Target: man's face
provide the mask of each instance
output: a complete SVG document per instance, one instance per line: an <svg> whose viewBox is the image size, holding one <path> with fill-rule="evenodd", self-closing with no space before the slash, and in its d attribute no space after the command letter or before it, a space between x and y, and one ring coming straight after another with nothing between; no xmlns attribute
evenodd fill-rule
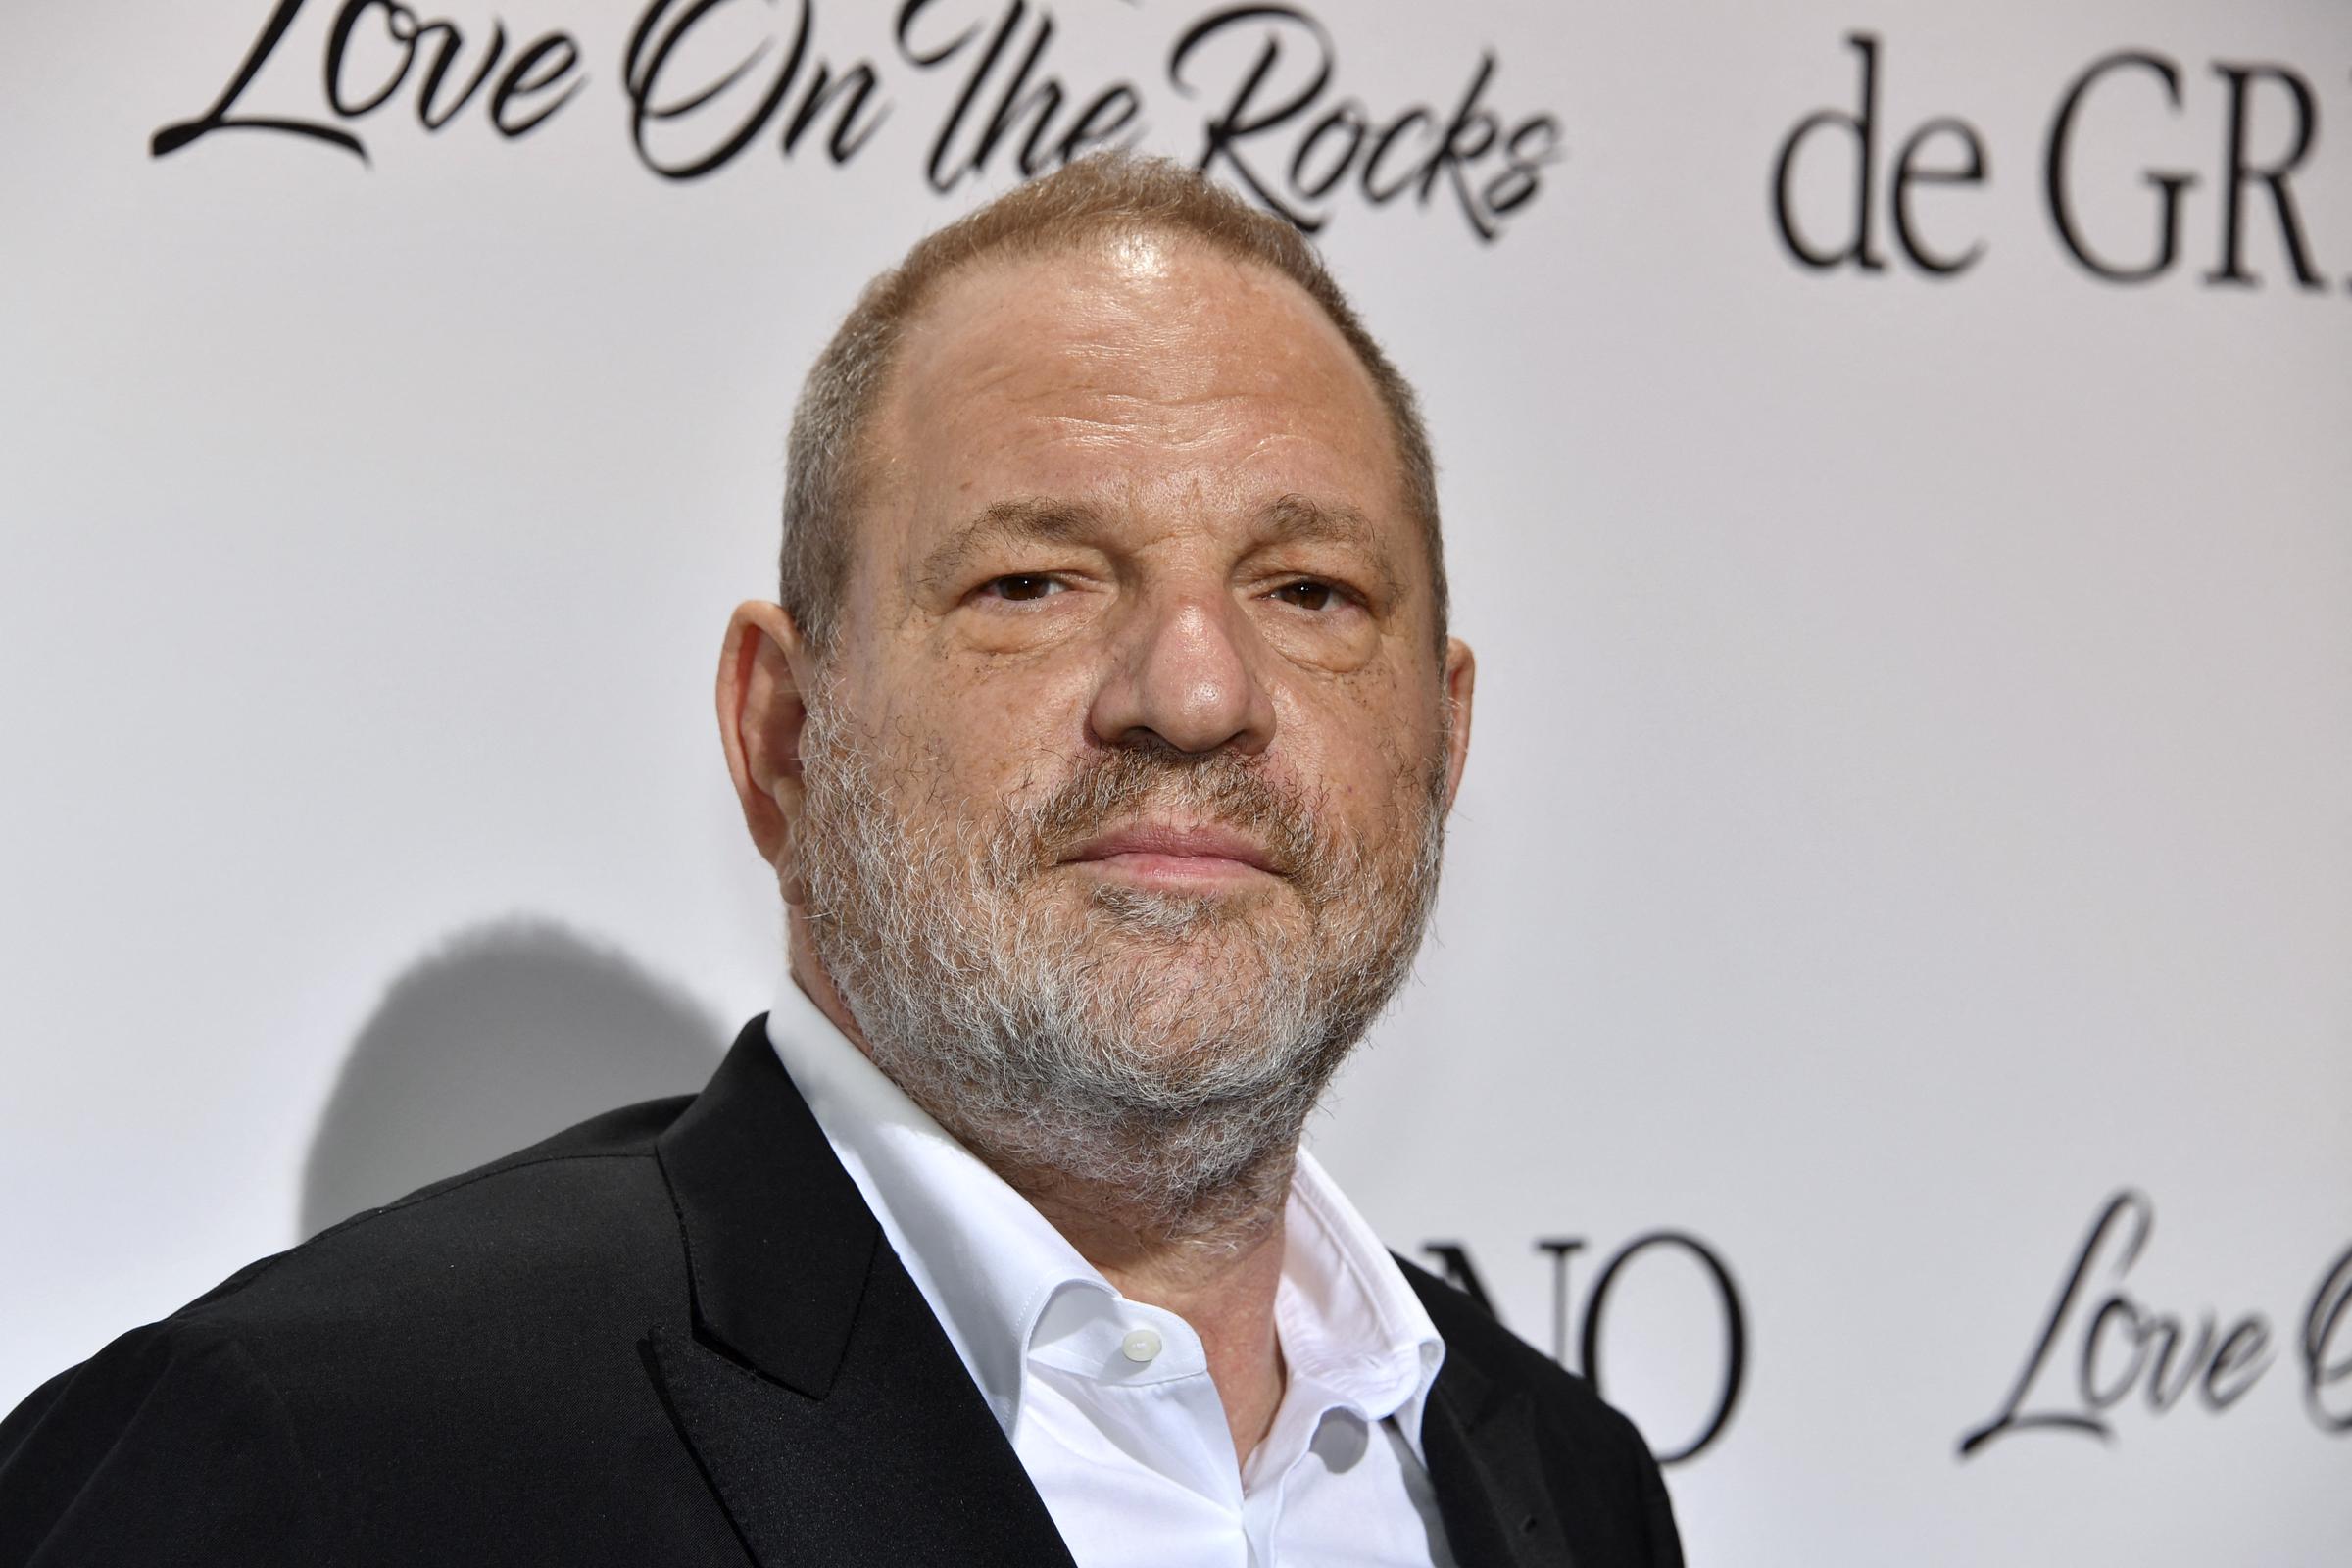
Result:
<svg viewBox="0 0 2352 1568"><path fill-rule="evenodd" d="M1404 504L1392 429L1369 377L1320 310L1290 281L1181 240L1138 238L1018 263L983 264L950 280L910 326L871 438L872 470L834 649L810 686L806 812L797 826L815 945L880 1058L903 1046L875 1035L950 1028L939 1015L889 1022L884 990L955 987L963 969L993 967L1014 1001L1063 980L1094 1000L1081 1054L1114 1062L1138 1092L1300 1071L1285 1053L1343 1050L1405 972L1433 886L1438 826L1457 781L1467 727L1468 651L1439 653L1425 544ZM1298 1013L1321 998L1331 1028Z"/></svg>

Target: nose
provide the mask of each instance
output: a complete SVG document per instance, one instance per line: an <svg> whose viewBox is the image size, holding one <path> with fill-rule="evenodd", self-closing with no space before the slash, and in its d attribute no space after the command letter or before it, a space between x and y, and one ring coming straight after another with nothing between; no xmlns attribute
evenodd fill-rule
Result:
<svg viewBox="0 0 2352 1568"><path fill-rule="evenodd" d="M1275 735L1275 707L1255 662L1259 654L1253 631L1242 618L1238 608L1218 597L1186 597L1144 609L1126 628L1089 712L1090 727L1097 741L1120 747L1159 742L1186 754L1202 754L1230 747L1251 756L1264 751Z"/></svg>

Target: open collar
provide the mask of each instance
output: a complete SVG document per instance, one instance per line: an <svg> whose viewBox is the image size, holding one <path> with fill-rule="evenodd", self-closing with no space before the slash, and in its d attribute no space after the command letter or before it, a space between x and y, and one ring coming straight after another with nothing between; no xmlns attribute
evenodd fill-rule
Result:
<svg viewBox="0 0 2352 1568"><path fill-rule="evenodd" d="M1090 1290L1114 1299L1117 1292L1042 1214L908 1097L787 978L767 1021L768 1040L893 1247L935 1311L1005 1433L1013 1433L1040 1324L1065 1292ZM1300 1149L1288 1202L1285 1260L1275 1307L1296 1396L1348 1406L1374 1423L1394 1417L1417 1458L1426 1464L1421 1432L1425 1403L1444 1357L1443 1339L1396 1263L1313 1156Z"/></svg>
<svg viewBox="0 0 2352 1568"><path fill-rule="evenodd" d="M1427 1399L1446 1356L1443 1338L1397 1263L1310 1152L1299 1150L1286 1215L1286 1255L1277 1311L1292 1378L1311 1382L1372 1422L1393 1419L1417 1459L1427 1468L1423 1429Z"/></svg>
<svg viewBox="0 0 2352 1568"><path fill-rule="evenodd" d="M910 1568L1073 1568L1065 1544L1008 1443L767 1043L763 1017L745 1027L707 1089L656 1143L685 1240L693 1316L691 1326L654 1324L638 1346L650 1378L753 1561L761 1568L813 1563L878 1562Z"/></svg>
<svg viewBox="0 0 2352 1568"><path fill-rule="evenodd" d="M767 1022L768 1041L897 1254L933 1308L1003 1430L1012 1433L1026 1386L1027 1355L1049 1307L1065 1290L1091 1291L1111 1298L1116 1291L1037 1209L911 1100L787 979Z"/></svg>
<svg viewBox="0 0 2352 1568"><path fill-rule="evenodd" d="M762 1015L743 1029L709 1086L656 1143L685 1241L694 1315L689 1333L655 1324L640 1345L650 1375L755 1562L765 1568L806 1561L1069 1568L1068 1552L1002 1430L770 1047ZM1455 1558L1467 1568L1566 1568L1572 1561L1536 1457L1529 1390L1497 1387L1456 1354L1430 1388L1424 1424L1429 1467Z"/></svg>

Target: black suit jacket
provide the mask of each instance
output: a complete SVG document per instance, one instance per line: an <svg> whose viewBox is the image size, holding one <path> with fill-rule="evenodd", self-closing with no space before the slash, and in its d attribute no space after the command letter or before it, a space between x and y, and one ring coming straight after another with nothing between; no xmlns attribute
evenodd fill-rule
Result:
<svg viewBox="0 0 2352 1568"><path fill-rule="evenodd" d="M0 1565L164 1564L452 1564L1068 1565L1048 1513L956 1355L754 1021L703 1094L612 1112L501 1161L362 1215L241 1272L165 1321L133 1331L38 1390L0 1426ZM1656 1568L1681 1559L1657 1468L1628 1422L1448 1287L1407 1266L1448 1348L1427 1406L1423 1441L1448 1540L1463 1568Z"/></svg>

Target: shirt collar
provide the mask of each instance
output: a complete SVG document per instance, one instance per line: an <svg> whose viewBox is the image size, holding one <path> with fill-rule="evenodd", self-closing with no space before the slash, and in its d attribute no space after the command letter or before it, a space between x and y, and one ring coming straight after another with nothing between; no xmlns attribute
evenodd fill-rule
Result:
<svg viewBox="0 0 2352 1568"><path fill-rule="evenodd" d="M768 1037L792 1079L1003 1426L1010 1434L1019 1404L1027 1348L1050 1300L1064 1288L1112 1288L1036 1209L908 1098L787 978L767 1021Z"/></svg>
<svg viewBox="0 0 2352 1568"><path fill-rule="evenodd" d="M787 978L767 1018L770 1043L1007 1435L1014 1431L1028 1363L1050 1305L1066 1291L1117 1293L1030 1203L913 1102ZM1395 1261L1316 1161L1301 1149L1287 1206L1285 1255L1275 1311L1294 1396L1352 1408L1374 1423L1393 1416L1418 1458L1423 1409L1443 1359L1444 1342Z"/></svg>
<svg viewBox="0 0 2352 1568"><path fill-rule="evenodd" d="M1393 1417L1417 1457L1426 1462L1421 1444L1422 1415L1444 1358L1444 1341L1394 1258L1309 1152L1300 1148L1286 1212L1285 1259L1275 1309L1293 1388L1311 1383L1324 1402L1348 1406L1375 1422Z"/></svg>

